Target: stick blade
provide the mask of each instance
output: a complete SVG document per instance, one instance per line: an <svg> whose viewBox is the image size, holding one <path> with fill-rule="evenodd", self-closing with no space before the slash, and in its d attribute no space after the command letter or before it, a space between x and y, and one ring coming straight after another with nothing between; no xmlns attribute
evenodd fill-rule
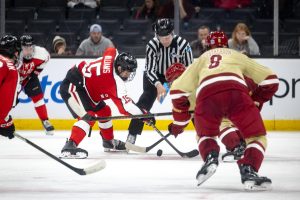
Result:
<svg viewBox="0 0 300 200"><path fill-rule="evenodd" d="M195 156L199 155L199 151L196 149L195 149L191 151L187 153L186 152L186 157L190 158L197 157Z"/></svg>
<svg viewBox="0 0 300 200"><path fill-rule="evenodd" d="M125 146L127 150L131 150L136 152L145 153L147 152L145 147L141 147L130 143L128 142L126 142Z"/></svg>
<svg viewBox="0 0 300 200"><path fill-rule="evenodd" d="M103 160L102 160L98 162L97 163L86 168L76 170L77 173L81 175L87 175L95 173L105 168L106 166L106 162Z"/></svg>

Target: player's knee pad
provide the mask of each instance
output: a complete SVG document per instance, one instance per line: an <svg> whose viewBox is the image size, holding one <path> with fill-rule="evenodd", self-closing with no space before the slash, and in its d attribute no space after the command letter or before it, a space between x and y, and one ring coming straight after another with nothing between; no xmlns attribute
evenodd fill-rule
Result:
<svg viewBox="0 0 300 200"><path fill-rule="evenodd" d="M81 129L86 133L84 134L88 134L91 126L90 125L90 124L83 120L80 120L76 122L75 121L74 126L75 126Z"/></svg>

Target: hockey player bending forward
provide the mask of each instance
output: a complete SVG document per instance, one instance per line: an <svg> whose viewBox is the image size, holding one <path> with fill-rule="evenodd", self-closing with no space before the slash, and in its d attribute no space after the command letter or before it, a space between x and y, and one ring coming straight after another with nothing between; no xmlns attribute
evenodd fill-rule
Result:
<svg viewBox="0 0 300 200"><path fill-rule="evenodd" d="M0 135L7 137L10 139L14 138L15 127L11 117L10 112L12 108L16 103L17 97L17 88L19 81L19 77L16 65L18 60L19 54L21 49L20 44L18 40L15 36L10 35L6 35L0 38L0 94L5 95L5 98L0 98Z"/></svg>
<svg viewBox="0 0 300 200"><path fill-rule="evenodd" d="M226 162L229 162L239 160L243 154L245 149L245 143L239 131L228 119L224 118L222 121L220 128L220 133L218 136L221 142L225 145L227 152L222 156L222 160ZM186 68L183 64L179 63L173 63L167 70L165 75L166 79L170 85L184 72ZM189 111L194 111L195 107L196 99L196 89L193 93L188 96L189 104ZM197 138L197 142L199 141L199 137L197 134L196 140ZM248 86L248 78L246 82ZM194 120L192 119L192 120L194 124Z"/></svg>
<svg viewBox="0 0 300 200"><path fill-rule="evenodd" d="M127 53L120 53L119 55L115 48L108 48L100 58L92 61L91 62L83 61L71 68L68 72L60 87L60 92L63 99L74 118L79 120L73 125L71 135L63 148L61 157L68 158L86 158L89 153L85 150L77 147L89 131L94 124L97 117L107 117L111 116L111 109L103 100L111 99L117 107L120 113L125 115L136 114L142 114L142 112L127 95L125 84L125 82L133 79L135 75L137 67L137 62L134 57ZM100 129L100 134L103 140L103 146L105 151L115 150L122 151L126 151L125 143L114 138L112 122L111 120L102 121L97 121Z"/></svg>
<svg viewBox="0 0 300 200"><path fill-rule="evenodd" d="M38 76L42 71L48 62L50 58L49 54L45 48L35 45L33 39L30 35L24 35L20 37L22 49L21 54L21 64L18 70L20 75L20 82L25 93L29 97L30 97L34 104L35 110L39 117L45 130L47 135L54 135L54 127L50 123L48 117L47 109L44 100L44 95L39 80Z"/></svg>
<svg viewBox="0 0 300 200"><path fill-rule="evenodd" d="M197 134L200 138L198 146L200 154L204 162L196 177L199 186L214 174L219 163L218 159L220 148L215 138L219 135L219 129L222 119L226 117L239 129L246 142L246 149L242 158L237 163L239 167L241 176L241 180L247 190L266 190L270 188L271 182L270 178L259 176L257 173L263 161L265 150L267 146L266 131L258 108L256 104L261 104L269 100L274 95L278 88L279 81L276 75L269 69L259 64L245 55L233 50L227 48L227 36L222 32L212 32L208 38L212 44L211 49L203 54L191 64L179 78L173 82L170 92L172 100L174 122L169 125L169 131L176 136L181 133L189 122L191 116L188 111L189 107L189 103L188 96L196 91L196 105L194 113L195 126ZM244 76L251 78L258 86L251 96L249 94L249 89L245 83Z"/></svg>

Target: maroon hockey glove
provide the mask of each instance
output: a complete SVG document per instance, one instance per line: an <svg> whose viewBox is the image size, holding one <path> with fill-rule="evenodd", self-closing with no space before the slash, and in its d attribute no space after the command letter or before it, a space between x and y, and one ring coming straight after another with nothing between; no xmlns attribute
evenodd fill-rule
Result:
<svg viewBox="0 0 300 200"><path fill-rule="evenodd" d="M184 128L188 125L182 125L184 126L180 125L177 125L172 123L168 125L168 129L171 134L175 136L175 138L184 131Z"/></svg>
<svg viewBox="0 0 300 200"><path fill-rule="evenodd" d="M8 137L9 139L13 139L14 137L15 127L11 117L10 115L9 118L7 121L3 120L0 120L0 135L5 136L3 137Z"/></svg>

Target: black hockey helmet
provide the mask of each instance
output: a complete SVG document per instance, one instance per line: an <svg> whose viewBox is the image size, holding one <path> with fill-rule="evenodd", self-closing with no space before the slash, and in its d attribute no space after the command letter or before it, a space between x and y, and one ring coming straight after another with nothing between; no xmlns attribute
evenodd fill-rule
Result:
<svg viewBox="0 0 300 200"><path fill-rule="evenodd" d="M6 35L0 38L0 54L1 54L8 57L12 59L16 59L17 58L15 54L15 52L16 52L20 53L21 49L20 41L15 36L11 35Z"/></svg>
<svg viewBox="0 0 300 200"><path fill-rule="evenodd" d="M170 20L172 19L166 18L161 18L163 19L159 19L154 23L153 28L155 32L158 36L166 36L172 33L174 29L174 25L172 21Z"/></svg>
<svg viewBox="0 0 300 200"><path fill-rule="evenodd" d="M22 35L20 38L21 45L24 46L30 46L34 45L34 41L31 35Z"/></svg>
<svg viewBox="0 0 300 200"><path fill-rule="evenodd" d="M129 81L133 79L135 75L137 67L137 61L135 57L130 54L126 52L121 52L123 53L118 54L114 62L115 71L119 76L120 74L117 69L119 65L121 68L121 72L126 71L132 72L129 78L127 80ZM122 77L121 78L124 80Z"/></svg>

